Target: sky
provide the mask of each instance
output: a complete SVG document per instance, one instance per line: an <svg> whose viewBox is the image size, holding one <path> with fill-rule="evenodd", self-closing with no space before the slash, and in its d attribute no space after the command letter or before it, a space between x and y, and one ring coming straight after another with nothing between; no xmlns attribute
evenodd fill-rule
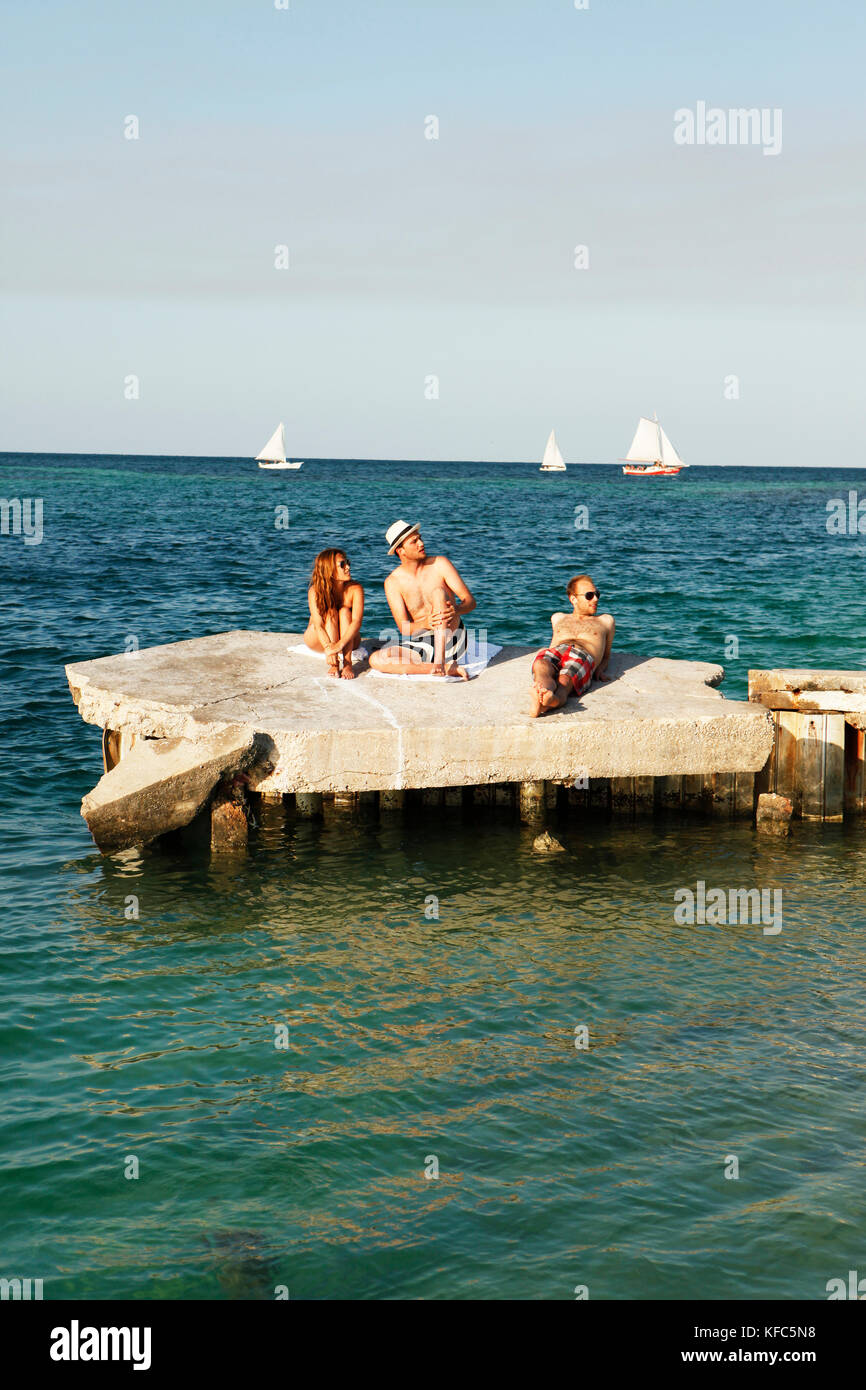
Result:
<svg viewBox="0 0 866 1390"><path fill-rule="evenodd" d="M697 0L530 0L499 3L323 0L148 0L147 4L6 2L0 63L3 210L0 264L0 450L253 456L283 419L291 458L538 459L553 427L567 461L614 461L626 452L639 416L656 411L679 453L691 464L862 464L863 290L866 12L857 1ZM675 142L675 112L706 107L780 111L781 146Z"/></svg>

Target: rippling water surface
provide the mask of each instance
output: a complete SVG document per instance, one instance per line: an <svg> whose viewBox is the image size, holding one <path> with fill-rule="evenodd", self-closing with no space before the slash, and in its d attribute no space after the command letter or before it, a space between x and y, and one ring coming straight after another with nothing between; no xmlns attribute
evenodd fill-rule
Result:
<svg viewBox="0 0 866 1390"><path fill-rule="evenodd" d="M751 829L658 819L648 827L577 818L559 829L568 853L543 859L531 853L531 835L503 814L467 820L459 810L395 820L303 822L269 807L244 859L215 860L195 841L103 858L93 848L78 806L101 772L98 731L80 722L62 675L67 661L232 627L300 628L309 560L322 545L344 543L368 592L368 632L385 627L383 530L397 515L424 522L430 549L447 548L479 598L478 620L497 640L536 641L570 573L590 569L614 613L622 648L725 663L727 694L742 699L749 665L866 666L861 594L866 537L828 536L826 502L858 486L860 472L696 469L676 480L628 482L611 469L572 467L563 478L540 477L532 466L319 462L281 478L230 460L9 456L0 459L3 496L44 498L44 541L0 538L4 756L0 771L0 954L3 988L0 1142L3 1275L45 1279L45 1297L269 1298L284 1284L292 1297L569 1298L584 1283L593 1298L824 1298L826 1281L863 1264L863 1004L866 826L798 827L789 842L757 839ZM784 930L675 924L673 892L701 878L711 886L781 888ZM590 531L574 530L575 505L589 506ZM276 505L289 507L289 530L274 527ZM589 1050L574 1048L577 1027L589 1027ZM275 1048L276 1025L288 1026L288 1049ZM724 1178L728 1155L739 1159L739 1179ZM439 898L439 919L424 916L430 894Z"/></svg>

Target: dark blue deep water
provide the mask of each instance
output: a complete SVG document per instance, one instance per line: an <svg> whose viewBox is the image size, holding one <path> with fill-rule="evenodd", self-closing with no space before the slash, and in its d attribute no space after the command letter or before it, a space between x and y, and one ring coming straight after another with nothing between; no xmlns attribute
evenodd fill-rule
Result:
<svg viewBox="0 0 866 1390"><path fill-rule="evenodd" d="M695 468L673 480L627 481L617 469L573 466L560 478L528 465L308 461L301 473L273 475L229 459L2 456L2 496L44 499L42 543L0 537L2 641L0 1218L3 1277L43 1278L46 1297L270 1299L281 1285L295 1298L570 1298L584 1284L593 1298L825 1298L826 1281L866 1267L863 1222L864 957L866 828L798 825L789 841L757 839L750 825L571 821L561 832L569 853L545 860L529 854L530 834L506 817L304 822L270 811L242 860L212 860L205 848L161 846L104 858L94 849L78 807L101 773L99 731L81 723L65 683L63 663L231 628L301 629L310 559L324 545L343 544L367 590L367 632L390 627L381 587L388 566L382 533L395 517L423 522L429 549L450 554L478 597L477 621L497 641L538 642L571 574L591 571L617 620L620 649L722 662L728 696L743 698L749 665L866 666L863 589L866 536L828 534L827 501L866 488L864 472ZM675 924L672 893L695 882L782 890L784 930ZM576 506L589 508L589 530L575 530ZM273 1046L278 1024L289 1027L288 1050ZM574 1048L577 1027L589 1027L589 1050ZM429 894L440 900L438 921L423 914Z"/></svg>

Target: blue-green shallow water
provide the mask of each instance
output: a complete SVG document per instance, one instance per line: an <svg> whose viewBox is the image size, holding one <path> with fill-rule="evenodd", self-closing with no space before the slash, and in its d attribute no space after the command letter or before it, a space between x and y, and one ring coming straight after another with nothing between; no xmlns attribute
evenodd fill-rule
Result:
<svg viewBox="0 0 866 1390"><path fill-rule="evenodd" d="M49 1297L269 1298L284 1283L293 1297L568 1298L584 1283L593 1298L825 1298L826 1280L863 1269L863 948L866 827L798 827L790 842L756 839L751 829L658 821L648 828L578 820L560 831L570 853L546 861L530 855L528 832L495 817L310 824L268 812L245 860L220 862L192 844L104 858L93 851L78 805L100 773L98 732L81 724L65 686L62 663L122 649L131 633L144 645L235 627L299 628L308 563L320 545L344 543L368 592L368 632L387 626L381 532L398 515L425 522L430 549L447 548L479 597L478 621L498 640L537 641L570 573L589 568L617 617L621 647L725 662L728 694L742 697L748 665L866 666L860 611L865 538L828 536L826 502L866 483L858 471L701 470L650 485L593 467L546 479L529 465L314 463L281 479L227 460L6 457L0 463L3 496L44 497L44 542L0 539L3 719L0 957L3 978L0 1220L3 1276L42 1278ZM673 892L700 879L712 886L781 888L783 931L674 924ZM591 531L574 531L574 505L589 506ZM574 1028L590 1027L590 1050L574 1049ZM273 527L277 504L290 507L289 531ZM289 1025L289 1051L273 1047L278 1023ZM739 1157L740 1179L724 1179L725 1155ZM138 1156L140 1178L123 1178L126 1155ZM426 1156L438 1156L440 1179L425 1180ZM430 893L440 899L439 921L423 916ZM739 660L723 657L729 635L739 638ZM139 920L124 916L130 894L139 899Z"/></svg>

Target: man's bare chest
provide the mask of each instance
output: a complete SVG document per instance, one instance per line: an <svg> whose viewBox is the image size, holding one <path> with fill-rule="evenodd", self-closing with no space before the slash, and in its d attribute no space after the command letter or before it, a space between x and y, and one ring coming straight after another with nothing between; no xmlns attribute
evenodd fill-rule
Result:
<svg viewBox="0 0 866 1390"><path fill-rule="evenodd" d="M605 626L599 619L591 617L580 618L572 616L566 616L556 624L556 632L568 637L577 638L581 636L594 637L603 636L605 632Z"/></svg>
<svg viewBox="0 0 866 1390"><path fill-rule="evenodd" d="M409 612L413 614L430 606L431 600L435 591L442 587L443 581L432 568L424 571L418 576L408 576L401 578L400 591Z"/></svg>

